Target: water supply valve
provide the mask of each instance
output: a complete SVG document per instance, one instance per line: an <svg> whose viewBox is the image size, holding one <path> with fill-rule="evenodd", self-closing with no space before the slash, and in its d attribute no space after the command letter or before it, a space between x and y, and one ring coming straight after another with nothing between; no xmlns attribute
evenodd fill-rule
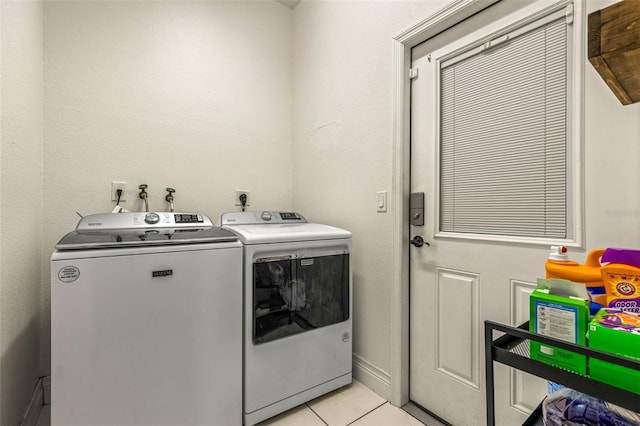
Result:
<svg viewBox="0 0 640 426"><path fill-rule="evenodd" d="M145 191L148 186L147 184L141 184L137 187L141 190L139 193L139 198L143 199L145 204L145 211L149 213L148 202L148 193Z"/></svg>
<svg viewBox="0 0 640 426"><path fill-rule="evenodd" d="M170 205L170 211L173 212L174 212L174 206L173 201L174 199L173 194L175 191L175 189L168 187L166 189L167 193L168 192L166 196L165 195L165 199Z"/></svg>

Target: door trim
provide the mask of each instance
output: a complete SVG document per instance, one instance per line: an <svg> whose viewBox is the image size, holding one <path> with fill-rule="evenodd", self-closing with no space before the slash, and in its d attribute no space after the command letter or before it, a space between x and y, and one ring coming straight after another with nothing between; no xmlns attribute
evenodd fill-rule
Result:
<svg viewBox="0 0 640 426"><path fill-rule="evenodd" d="M392 338L391 369L391 403L400 407L409 401L409 245L406 243L409 239L410 149L410 83L409 72L411 61L411 49L421 43L467 18L502 0L454 0L448 5L394 37L393 42L394 53L393 86L393 138L394 142L393 161L393 190L396 195L394 202L395 211L394 224L394 248L393 271L397 279L392 290L391 326ZM574 19L575 33L580 35L580 39L572 41L576 50L570 65L575 68L574 80L570 86L573 93L570 109L576 116L573 120L571 142L574 146L573 162L574 196L573 207L578 213L573 213L574 239L572 246L584 248L585 238L584 221L583 148L584 130L584 72L585 16L582 5L578 2L574 2Z"/></svg>
<svg viewBox="0 0 640 426"><path fill-rule="evenodd" d="M455 0L429 17L420 21L404 31L394 38L393 65L393 138L394 142L393 163L393 193L396 194L394 204L396 214L394 219L393 274L397 279L392 291L391 331L392 339L391 370L391 403L399 407L409 402L409 247L407 242L409 238L410 144L410 83L409 72L412 48L500 0Z"/></svg>

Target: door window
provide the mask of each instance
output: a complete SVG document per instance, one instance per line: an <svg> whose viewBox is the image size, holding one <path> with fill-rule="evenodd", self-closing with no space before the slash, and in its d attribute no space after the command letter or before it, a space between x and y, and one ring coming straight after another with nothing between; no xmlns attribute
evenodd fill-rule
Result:
<svg viewBox="0 0 640 426"><path fill-rule="evenodd" d="M253 272L254 279L253 292L253 340L255 344L263 343L345 321L349 318L349 254L337 254L324 256L296 258L275 258L259 259L254 263Z"/></svg>
<svg viewBox="0 0 640 426"><path fill-rule="evenodd" d="M439 232L444 233L563 239L572 239L570 221L571 214L569 124L571 117L568 110L571 50L569 43L570 28L565 10L561 10L516 29L494 35L440 60L440 221Z"/></svg>

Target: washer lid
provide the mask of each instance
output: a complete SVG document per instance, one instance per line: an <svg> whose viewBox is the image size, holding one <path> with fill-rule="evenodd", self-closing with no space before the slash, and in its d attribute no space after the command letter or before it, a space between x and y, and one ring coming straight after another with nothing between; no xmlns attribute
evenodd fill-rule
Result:
<svg viewBox="0 0 640 426"><path fill-rule="evenodd" d="M237 241L238 237L227 230L215 227L196 229L173 229L165 228L161 230L114 230L98 232L91 232L73 231L64 236L56 245L56 249L63 250L96 249L105 248L122 248L127 247L172 245L206 243L217 243Z"/></svg>

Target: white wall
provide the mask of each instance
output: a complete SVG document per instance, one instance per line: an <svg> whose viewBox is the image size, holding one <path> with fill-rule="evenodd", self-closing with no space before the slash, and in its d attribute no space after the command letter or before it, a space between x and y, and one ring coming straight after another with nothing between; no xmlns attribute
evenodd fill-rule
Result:
<svg viewBox="0 0 640 426"><path fill-rule="evenodd" d="M620 103L588 60L585 66L585 178L586 195L585 199L586 211L587 245L588 249L612 247L627 247L640 248L640 169L637 165L640 158L640 103L624 106ZM587 14L618 2L615 0L588 0L587 5Z"/></svg>
<svg viewBox="0 0 640 426"><path fill-rule="evenodd" d="M274 2L45 2L43 36L40 2L0 2L1 38L0 229L0 317L1 333L0 424L16 424L38 376L49 373L50 351L49 257L57 240L77 224L76 210L83 214L111 211L110 180L128 181L126 208L138 210L142 207L135 190L139 183L150 184L151 208L162 210L165 186L175 187L177 209L202 211L213 217L232 209L233 189L251 189L252 208L297 209L313 220L341 226L354 231L354 349L357 360L388 384L391 368L391 296L398 279L391 272L395 194L390 193L388 213L376 213L376 191L393 189L392 38L440 8L449 1L395 1L333 2L305 0L294 11ZM590 65L586 63L586 132L585 143L587 226L591 229L587 247L640 246L637 160L640 152L640 105L621 106ZM44 125L41 118L42 36L44 40ZM40 332L40 369L36 366Z"/></svg>
<svg viewBox="0 0 640 426"><path fill-rule="evenodd" d="M291 209L292 157L291 143L292 65L290 36L293 11L273 1L77 2L44 2L44 80L45 84L44 123L44 206L43 303L42 370L49 373L50 355L50 312L49 257L57 241L78 223L77 211L84 215L111 211L110 182L118 179L128 183L125 208L141 211L143 202L137 197L139 183L149 184L150 210L168 210L164 198L166 186L176 188L175 203L177 211L195 211L207 214L215 220L222 212L240 209L233 206L234 189L250 190L251 209Z"/></svg>
<svg viewBox="0 0 640 426"><path fill-rule="evenodd" d="M364 377L358 377L387 398L391 367L391 322L392 290L400 278L393 276L393 226L395 214L392 190L393 184L393 38L409 27L443 7L448 1L400 1L330 2L305 0L295 9L294 20L294 208L305 213L311 220L329 223L353 231L354 293L354 352L356 363L378 376L373 383ZM377 213L377 191L389 191L387 213Z"/></svg>
<svg viewBox="0 0 640 426"><path fill-rule="evenodd" d="M1 1L0 9L0 235L0 425L17 425L30 399L39 375L38 355L39 351L41 323L40 298L40 274L42 235L42 60L42 4L38 2Z"/></svg>
<svg viewBox="0 0 640 426"><path fill-rule="evenodd" d="M361 378L385 396L390 396L384 382L390 380L392 347L391 338L392 290L400 278L392 275L394 202L395 194L389 193L389 213L376 213L376 191L393 189L393 62L392 39L404 30L429 16L448 2L429 1L333 2L305 0L295 9L294 20L294 207L316 221L331 223L353 231L354 287L354 355L368 377ZM639 172L636 166L640 153L640 105L621 106L590 64L585 62L585 128L586 224L588 231L587 250L610 246L640 247L639 223L640 211ZM605 2L589 1L590 12L603 7Z"/></svg>

